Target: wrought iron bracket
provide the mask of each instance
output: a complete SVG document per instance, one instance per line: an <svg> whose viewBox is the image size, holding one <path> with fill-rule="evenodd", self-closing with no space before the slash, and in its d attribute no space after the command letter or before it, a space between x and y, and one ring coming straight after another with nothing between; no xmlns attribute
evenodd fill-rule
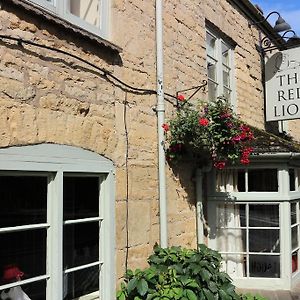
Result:
<svg viewBox="0 0 300 300"><path fill-rule="evenodd" d="M187 89L181 90L176 92L176 98L177 104L176 102L177 109L180 105L180 107L183 107L186 102L182 103L184 104L179 105L178 97L180 93L191 91L195 91L185 100L190 100L201 90L203 91L201 92L206 92L206 86L208 85L208 81L204 79L203 81L202 79L202 83L201 85L192 87Z"/></svg>

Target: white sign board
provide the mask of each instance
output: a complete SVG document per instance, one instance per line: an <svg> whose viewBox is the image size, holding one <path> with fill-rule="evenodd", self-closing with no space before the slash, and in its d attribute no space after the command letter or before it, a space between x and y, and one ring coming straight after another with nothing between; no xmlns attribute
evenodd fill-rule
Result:
<svg viewBox="0 0 300 300"><path fill-rule="evenodd" d="M266 60L265 67L266 98L266 121L276 121L294 119L300 119L300 47L278 52Z"/></svg>

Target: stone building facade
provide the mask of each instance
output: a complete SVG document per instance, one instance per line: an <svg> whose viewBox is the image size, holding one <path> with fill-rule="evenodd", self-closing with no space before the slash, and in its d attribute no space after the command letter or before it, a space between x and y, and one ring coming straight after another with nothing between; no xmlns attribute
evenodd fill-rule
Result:
<svg viewBox="0 0 300 300"><path fill-rule="evenodd" d="M151 252L154 244L159 242L159 225L157 136L156 97L154 92L156 87L155 1L127 0L112 0L102 1L109 4L109 28L104 38L66 20L47 8L46 1L2 0L0 14L0 112L1 131L0 146L3 151L3 161L11 148L43 144L49 145L54 144L69 146L94 152L111 163L115 170L114 219L115 233L115 249L110 249L116 256L116 277L111 279L113 286L123 276L127 262L130 268L144 268L147 264L146 258ZM164 92L174 95L179 91L201 84L207 77L207 28L232 47L233 54L232 75L232 100L237 112L245 122L260 129L265 129L261 57L256 47L259 36L258 29L248 23L264 20L261 14L248 0L239 1L220 0L216 1L164 1ZM178 169L167 166L168 232L169 245L180 245L193 248L197 246L196 187L196 166L188 161L186 167ZM299 127L297 120L289 123L289 132L296 140L300 139ZM166 101L166 117L170 117L174 111L174 107ZM263 29L264 34L274 34L268 23ZM1 268L16 262L1 259ZM56 157L51 148L46 147L47 156ZM196 98L207 99L207 92L200 92ZM42 156L41 149L32 148L32 152ZM123 84L122 82L142 90L135 90ZM20 153L20 157L30 155L30 148L26 154ZM5 212L0 212L1 218L5 218ZM64 290L57 295L67 295ZM58 49L76 56L67 55ZM14 37L14 41L4 37Z"/></svg>

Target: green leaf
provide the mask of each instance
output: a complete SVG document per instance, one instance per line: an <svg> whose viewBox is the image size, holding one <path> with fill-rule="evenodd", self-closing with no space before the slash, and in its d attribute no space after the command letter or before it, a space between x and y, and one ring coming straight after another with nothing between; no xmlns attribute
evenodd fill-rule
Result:
<svg viewBox="0 0 300 300"><path fill-rule="evenodd" d="M117 299L120 300L125 300L126 298L126 296L124 292L123 291L119 291L117 294Z"/></svg>
<svg viewBox="0 0 300 300"><path fill-rule="evenodd" d="M205 288L203 288L203 291L205 295L207 300L215 300L214 295L211 291Z"/></svg>
<svg viewBox="0 0 300 300"><path fill-rule="evenodd" d="M183 289L181 288L173 288L174 293L177 297L178 295L178 298L181 298L183 294Z"/></svg>
<svg viewBox="0 0 300 300"><path fill-rule="evenodd" d="M190 282L185 286L192 288L197 288L195 289L199 288L199 287L198 283L194 280L190 280Z"/></svg>
<svg viewBox="0 0 300 300"><path fill-rule="evenodd" d="M221 289L219 291L220 299L223 300L231 300L232 299L231 296L229 296L226 292Z"/></svg>
<svg viewBox="0 0 300 300"><path fill-rule="evenodd" d="M148 284L145 279L144 280L143 278L139 280L137 284L137 288L138 292L141 296L143 296L147 293L148 289Z"/></svg>
<svg viewBox="0 0 300 300"><path fill-rule="evenodd" d="M205 269L201 269L199 273L203 279L207 282L209 281L211 277L211 273L207 270Z"/></svg>
<svg viewBox="0 0 300 300"><path fill-rule="evenodd" d="M135 277L131 279L128 283L127 288L128 294L129 294L136 288L138 281L139 280Z"/></svg>
<svg viewBox="0 0 300 300"><path fill-rule="evenodd" d="M191 290L187 289L189 290L186 290L186 295L189 300L197 300L198 298L196 294Z"/></svg>
<svg viewBox="0 0 300 300"><path fill-rule="evenodd" d="M215 294L218 290L218 287L216 283L212 281L211 280L208 284L208 287L211 292Z"/></svg>

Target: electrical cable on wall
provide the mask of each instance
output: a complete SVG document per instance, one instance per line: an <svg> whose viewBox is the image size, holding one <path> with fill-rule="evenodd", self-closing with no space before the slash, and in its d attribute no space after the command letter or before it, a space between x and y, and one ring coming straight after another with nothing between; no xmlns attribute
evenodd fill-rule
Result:
<svg viewBox="0 0 300 300"><path fill-rule="evenodd" d="M117 86L116 82L128 90L126 92L136 93L144 95L157 95L157 90L139 88L126 83L114 75L109 71L94 64L76 55L66 51L60 49L34 42L21 38L13 37L6 35L0 35L0 39L5 40L15 41L21 48L25 44L59 53L73 58L92 67L101 73L99 75L106 79L107 81L116 86ZM165 97L164 100L176 107L178 107L178 103L177 99L178 91L175 96L171 94L164 92L164 95L176 101L175 102ZM198 92L202 89L204 89L207 84L207 80L202 80L202 85L194 87L190 89L182 90L187 91L197 88L196 92L191 95L188 99L189 100Z"/></svg>
<svg viewBox="0 0 300 300"><path fill-rule="evenodd" d="M98 71L101 76L116 86L116 82L123 86L127 92L137 93L147 95L157 95L157 90L138 88L126 83L114 75L109 71L94 64L76 55L66 51L60 49L34 42L21 38L13 37L6 35L0 35L0 39L5 40L16 41L19 46L23 46L25 44L40 48L45 49L59 53L73 58L92 67ZM176 103L166 98L164 99L170 103L176 108ZM164 94L171 98L177 100L176 96L166 93Z"/></svg>

